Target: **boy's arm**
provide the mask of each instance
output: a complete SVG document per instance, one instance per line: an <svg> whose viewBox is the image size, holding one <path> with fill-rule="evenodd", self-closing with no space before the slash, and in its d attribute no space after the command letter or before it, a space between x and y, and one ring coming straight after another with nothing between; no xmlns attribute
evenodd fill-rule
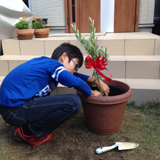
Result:
<svg viewBox="0 0 160 160"><path fill-rule="evenodd" d="M100 93L97 91L92 91L91 88L83 81L88 81L86 80L90 77L85 75L79 74L78 75L80 76L76 76L72 74L65 69L63 65L56 64L58 65L56 66L55 64L54 68L50 67L49 70L50 73L52 78L57 82L63 84L63 85L68 87L71 88L69 87L74 87L75 89L79 91L83 94L89 96L91 95L96 96L100 96Z"/></svg>
<svg viewBox="0 0 160 160"><path fill-rule="evenodd" d="M82 76L79 77L78 75L77 77L67 71L66 70L64 67L60 67L59 70L55 71L52 75L52 78L58 82L70 88L70 87L74 87L75 89L79 91L83 94L89 96L91 95L96 96L101 96L99 91L94 90L96 91L91 90L91 88L83 81L87 81L89 77L89 76L84 75L80 74L78 74Z"/></svg>
<svg viewBox="0 0 160 160"><path fill-rule="evenodd" d="M89 77L88 75L81 74L76 72L74 75L82 79L82 80L87 82L88 78L90 81L92 81ZM91 90L91 95L96 96L101 96L100 92L96 90ZM92 77L91 76L91 78L92 78ZM93 82L91 82L91 83L92 83Z"/></svg>
<svg viewBox="0 0 160 160"><path fill-rule="evenodd" d="M58 82L58 83L62 83L61 84L70 88L73 87L77 90L81 92L83 94L88 96L92 95L92 92L90 87L80 78L75 76L71 73L67 71L64 67L60 67L59 70L55 71L52 75L52 78Z"/></svg>
<svg viewBox="0 0 160 160"><path fill-rule="evenodd" d="M83 74L75 72L77 73L73 74L77 77L81 78L83 81L87 81L87 80L89 77L90 76Z"/></svg>

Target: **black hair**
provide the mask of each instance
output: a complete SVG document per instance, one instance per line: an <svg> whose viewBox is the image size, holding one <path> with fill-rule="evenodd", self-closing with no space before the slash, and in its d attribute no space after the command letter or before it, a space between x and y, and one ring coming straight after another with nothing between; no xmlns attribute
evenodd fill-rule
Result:
<svg viewBox="0 0 160 160"><path fill-rule="evenodd" d="M61 55L66 52L69 58L69 62L70 62L72 58L78 58L78 64L79 68L82 66L83 62L83 55L79 48L78 47L73 45L69 43L63 43L55 49L52 54L51 58L54 59L58 60Z"/></svg>

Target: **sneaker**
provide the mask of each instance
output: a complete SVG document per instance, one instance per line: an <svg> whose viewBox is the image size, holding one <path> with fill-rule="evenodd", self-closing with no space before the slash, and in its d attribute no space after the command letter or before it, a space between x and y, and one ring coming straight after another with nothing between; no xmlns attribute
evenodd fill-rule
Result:
<svg viewBox="0 0 160 160"><path fill-rule="evenodd" d="M42 136L44 137L37 139L39 138L37 138L33 135L27 136L29 135L24 135L22 127L18 127L20 128L16 128L14 131L14 138L17 140L21 141L25 141L32 145L37 146L38 146L45 143L46 142L50 141L52 138L52 134L46 135L48 136Z"/></svg>

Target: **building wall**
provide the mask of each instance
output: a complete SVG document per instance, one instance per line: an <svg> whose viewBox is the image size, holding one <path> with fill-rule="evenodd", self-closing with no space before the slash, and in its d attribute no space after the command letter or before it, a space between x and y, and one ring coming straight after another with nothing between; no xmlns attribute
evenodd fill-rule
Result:
<svg viewBox="0 0 160 160"><path fill-rule="evenodd" d="M145 31L149 32L152 32L152 28L154 25L153 26L154 18L154 12L155 0L140 0L140 4L139 17L139 32L144 32L142 31L147 32Z"/></svg>
<svg viewBox="0 0 160 160"><path fill-rule="evenodd" d="M30 0L31 2L31 8L33 15L40 15L41 18L48 18L48 21L50 25L51 31L50 29L50 33L64 33L65 31L65 19L64 4L64 0ZM139 32L151 32L153 26L154 14L154 10L155 0L140 0L140 4L139 21Z"/></svg>
<svg viewBox="0 0 160 160"><path fill-rule="evenodd" d="M64 0L30 0L31 4L31 10L34 16L35 15L40 15L40 18L47 18L49 23L49 28L50 26L51 30L50 32L64 32L65 30L65 22L64 5Z"/></svg>
<svg viewBox="0 0 160 160"><path fill-rule="evenodd" d="M140 7L139 20L139 24L152 24L154 19L154 8L155 0L140 0Z"/></svg>

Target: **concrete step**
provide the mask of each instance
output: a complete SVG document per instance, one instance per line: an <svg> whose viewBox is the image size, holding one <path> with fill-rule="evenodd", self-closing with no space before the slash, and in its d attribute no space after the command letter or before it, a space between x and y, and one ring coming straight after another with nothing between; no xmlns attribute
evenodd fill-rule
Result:
<svg viewBox="0 0 160 160"><path fill-rule="evenodd" d="M6 76L0 76L0 86L2 82L5 77Z"/></svg>
<svg viewBox="0 0 160 160"><path fill-rule="evenodd" d="M114 78L123 78L142 79L156 79L160 78L160 56L156 55L151 55L153 56L110 56L109 59L107 67ZM18 55L2 55L4 56L0 56L0 68L4 68L0 70L0 76L5 76L13 69L17 66L35 57L39 57L40 56ZM92 76L93 71L93 67L92 69L86 69L84 64L79 70L80 73L86 74ZM108 76L110 76L109 75L108 71L105 71L105 70L101 72ZM84 58L86 57L85 55Z"/></svg>
<svg viewBox="0 0 160 160"><path fill-rule="evenodd" d="M0 69L0 76L5 76L13 69L19 65L33 58L38 57L40 56L33 55L35 56L29 55L3 55L1 56L0 57L0 68L4 68L2 69Z"/></svg>
<svg viewBox="0 0 160 160"><path fill-rule="evenodd" d="M128 101L134 101L138 104L144 103L150 101L158 101L156 100L160 101L160 79L126 79L126 83L131 86L133 94L131 99Z"/></svg>
<svg viewBox="0 0 160 160"><path fill-rule="evenodd" d="M98 35L97 38L98 38L97 43L100 46L107 47L107 51L108 55L112 56L117 55L121 56L128 55L160 55L160 36L155 35L151 33L145 32L135 32L133 33L108 33L104 36L102 35ZM68 35L64 37L58 37L38 38L33 38L32 40L28 40L6 39L2 40L2 44L4 53L6 55L46 55L51 56L55 48L64 42L68 42L75 45L79 47L83 54L86 55L86 52L84 48L77 39L73 35L71 36ZM88 38L88 36L85 37Z"/></svg>

